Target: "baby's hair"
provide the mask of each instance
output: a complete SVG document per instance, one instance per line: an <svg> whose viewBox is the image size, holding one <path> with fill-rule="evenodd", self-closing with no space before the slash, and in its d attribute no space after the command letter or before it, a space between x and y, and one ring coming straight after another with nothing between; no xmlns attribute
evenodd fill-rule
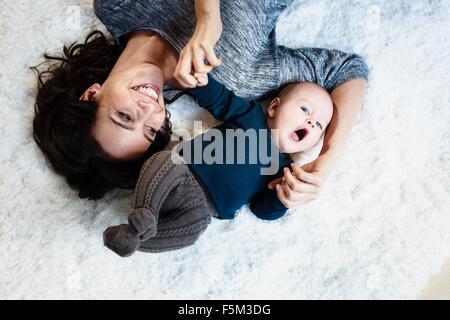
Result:
<svg viewBox="0 0 450 320"><path fill-rule="evenodd" d="M290 83L286 85L279 90L278 96L281 99L288 96L294 89L298 89L301 87L307 87L322 91L325 94L331 98L330 93L329 95L328 91L318 84L310 82L296 82L294 83Z"/></svg>
<svg viewBox="0 0 450 320"><path fill-rule="evenodd" d="M286 99L287 100L291 94L295 91L300 90L314 90L321 95L323 95L328 101L332 109L332 114L334 110L334 105L331 96L328 91L318 84L310 82L298 82L296 83L292 83L288 84L282 88L279 92L278 97L282 101Z"/></svg>

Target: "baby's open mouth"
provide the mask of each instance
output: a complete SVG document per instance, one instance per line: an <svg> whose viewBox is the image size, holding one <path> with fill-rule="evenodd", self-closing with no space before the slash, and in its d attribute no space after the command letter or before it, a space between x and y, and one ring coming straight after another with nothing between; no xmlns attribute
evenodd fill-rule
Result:
<svg viewBox="0 0 450 320"><path fill-rule="evenodd" d="M304 128L294 131L293 137L297 142L301 141L307 136L308 132L309 131L305 128Z"/></svg>

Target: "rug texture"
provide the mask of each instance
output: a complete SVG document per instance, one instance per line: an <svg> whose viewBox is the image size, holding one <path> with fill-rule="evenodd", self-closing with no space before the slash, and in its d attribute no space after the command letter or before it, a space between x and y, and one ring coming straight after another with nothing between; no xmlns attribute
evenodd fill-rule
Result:
<svg viewBox="0 0 450 320"><path fill-rule="evenodd" d="M117 190L98 202L81 200L49 166L33 141L31 131L36 84L35 75L27 68L42 61L42 53L59 51L63 44L82 39L90 30L102 27L93 14L91 1L58 0L0 1L0 299L64 298L229 299L347 299L415 298L450 255L450 2L443 0L372 0L300 1L281 16L277 26L278 43L293 47L325 47L357 52L366 58L371 73L364 106L344 153L317 201L293 210L280 220L269 222L259 220L244 206L233 221L214 220L195 246L183 250L160 254L137 253L124 260L102 246L102 232L107 226L125 222L132 203L132 192ZM210 126L215 122L187 96L169 107L174 115L174 127L192 130L192 120L201 119ZM314 157L317 149L298 158L303 163Z"/></svg>

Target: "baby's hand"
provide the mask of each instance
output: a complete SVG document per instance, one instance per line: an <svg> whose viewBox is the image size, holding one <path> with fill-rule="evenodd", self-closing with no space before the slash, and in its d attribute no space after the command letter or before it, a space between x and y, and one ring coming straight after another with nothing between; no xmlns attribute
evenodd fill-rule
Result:
<svg viewBox="0 0 450 320"><path fill-rule="evenodd" d="M294 163L291 164L292 171L288 168L284 168L284 175L282 178L278 178L272 181L268 185L269 189L276 189L277 195L279 199L285 207L290 208L303 204L305 204L317 199L322 183L323 183L321 179L313 173L308 172Z"/></svg>
<svg viewBox="0 0 450 320"><path fill-rule="evenodd" d="M197 82L197 87L199 87L206 86L208 83L208 77L206 73L194 73L194 77L196 78Z"/></svg>

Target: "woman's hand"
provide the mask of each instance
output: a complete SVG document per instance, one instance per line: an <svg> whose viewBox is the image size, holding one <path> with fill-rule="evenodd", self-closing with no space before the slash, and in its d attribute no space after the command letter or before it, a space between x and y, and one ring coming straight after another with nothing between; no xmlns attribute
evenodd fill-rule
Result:
<svg viewBox="0 0 450 320"><path fill-rule="evenodd" d="M270 190L275 188L279 199L287 208L292 208L316 200L325 182L330 174L335 163L335 159L329 155L323 154L315 160L301 167L293 162L291 165L291 169L287 168L284 168L284 176L271 181L268 186Z"/></svg>
<svg viewBox="0 0 450 320"><path fill-rule="evenodd" d="M205 18L203 19L197 19L197 24L194 34L180 54L179 60L175 70L174 75L179 84L186 88L193 88L202 84L195 78L195 74L207 74L215 67L221 65L221 60L215 55L214 48L222 33L222 23L220 18Z"/></svg>

